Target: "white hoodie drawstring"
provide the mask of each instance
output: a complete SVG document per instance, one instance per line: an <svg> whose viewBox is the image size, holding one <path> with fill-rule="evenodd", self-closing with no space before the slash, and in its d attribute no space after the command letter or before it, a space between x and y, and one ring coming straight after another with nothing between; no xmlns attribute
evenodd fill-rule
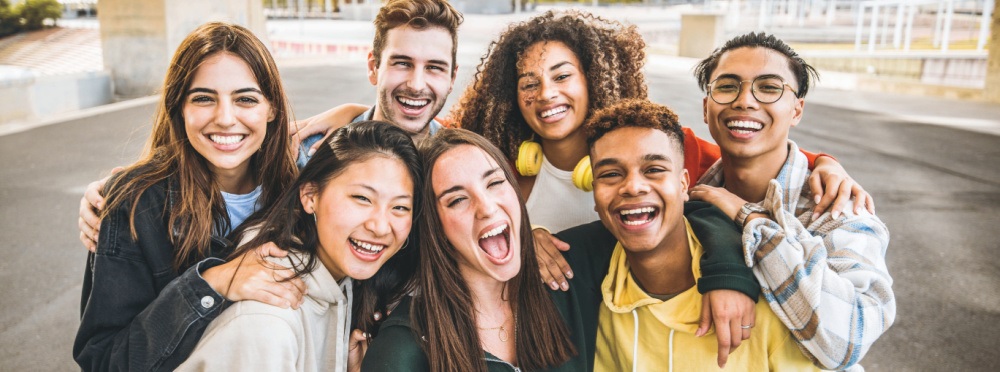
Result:
<svg viewBox="0 0 1000 372"><path fill-rule="evenodd" d="M638 361L637 357L638 343L639 319L637 314L636 309L631 310L634 320L634 330L633 353L632 360L633 366L632 371L635 372L637 371L637 365Z"/></svg>
<svg viewBox="0 0 1000 372"><path fill-rule="evenodd" d="M638 344L639 318L636 309L631 310L634 321L634 332L633 349L632 362L633 366L632 371L637 372L638 357L637 359ZM675 330L672 327L669 334L668 349L668 371L673 372L673 343Z"/></svg>

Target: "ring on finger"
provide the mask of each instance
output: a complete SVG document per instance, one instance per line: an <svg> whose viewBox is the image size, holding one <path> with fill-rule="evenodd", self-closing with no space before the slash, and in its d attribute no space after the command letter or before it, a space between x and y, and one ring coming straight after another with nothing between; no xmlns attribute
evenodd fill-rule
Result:
<svg viewBox="0 0 1000 372"><path fill-rule="evenodd" d="M741 329L750 329L754 327L754 325L752 324L748 325L741 325Z"/></svg>

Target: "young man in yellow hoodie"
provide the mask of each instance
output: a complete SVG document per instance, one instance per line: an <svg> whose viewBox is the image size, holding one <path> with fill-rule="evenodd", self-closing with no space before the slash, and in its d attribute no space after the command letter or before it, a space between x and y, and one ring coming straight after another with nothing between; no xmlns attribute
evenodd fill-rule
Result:
<svg viewBox="0 0 1000 372"><path fill-rule="evenodd" d="M602 223L618 241L613 251L608 273L600 287L604 301L599 310L595 362L595 371L717 371L715 337L695 337L701 313L702 299L695 285L701 276L700 259L704 250L684 216L684 205L688 198L688 175L684 168L683 137L676 115L668 108L645 101L629 100L597 112L588 124L587 133L594 175L594 199ZM787 370L813 370L817 369L798 348L789 331L764 302L757 302L755 323L743 326L747 330L753 328L750 339L730 355L724 370L742 371Z"/></svg>

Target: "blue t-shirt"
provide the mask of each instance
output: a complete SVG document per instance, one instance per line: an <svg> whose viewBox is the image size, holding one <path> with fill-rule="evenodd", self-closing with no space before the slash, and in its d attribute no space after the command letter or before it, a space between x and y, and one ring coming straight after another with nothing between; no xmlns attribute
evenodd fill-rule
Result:
<svg viewBox="0 0 1000 372"><path fill-rule="evenodd" d="M247 194L231 194L223 191L221 193L225 203L228 216L230 220L230 230L222 232L221 236L226 236L234 229L240 225L252 214L260 208L258 201L262 191L262 186L258 185L254 190Z"/></svg>

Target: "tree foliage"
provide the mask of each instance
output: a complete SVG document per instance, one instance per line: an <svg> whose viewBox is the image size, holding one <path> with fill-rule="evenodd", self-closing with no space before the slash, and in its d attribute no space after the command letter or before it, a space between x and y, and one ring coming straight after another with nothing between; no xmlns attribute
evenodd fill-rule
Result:
<svg viewBox="0 0 1000 372"><path fill-rule="evenodd" d="M44 27L46 19L56 20L62 16L62 5L56 0L27 0L12 7L9 0L0 0L0 37L19 32L37 30Z"/></svg>

